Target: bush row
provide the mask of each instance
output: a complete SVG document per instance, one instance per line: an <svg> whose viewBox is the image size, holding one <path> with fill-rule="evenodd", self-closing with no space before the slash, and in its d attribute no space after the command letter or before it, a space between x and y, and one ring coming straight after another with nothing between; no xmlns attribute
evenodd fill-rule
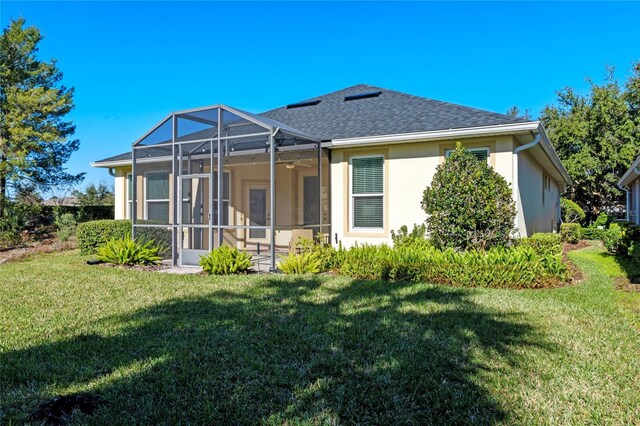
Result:
<svg viewBox="0 0 640 426"><path fill-rule="evenodd" d="M451 249L440 250L432 247L420 249L409 247L395 247L366 245L354 247L346 251L344 260L339 269L340 274L356 279L367 280L395 280L429 282L455 286L476 287L532 288L544 286L545 282L551 279L565 279L566 269L556 240L552 244L542 243L524 244L509 248L494 248L487 251L455 251ZM540 252L536 252L532 245L540 246Z"/></svg>

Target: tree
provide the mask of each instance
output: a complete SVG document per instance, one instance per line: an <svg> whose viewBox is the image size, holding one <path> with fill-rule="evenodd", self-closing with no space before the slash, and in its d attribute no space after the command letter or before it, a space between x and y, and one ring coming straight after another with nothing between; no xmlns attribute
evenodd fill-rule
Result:
<svg viewBox="0 0 640 426"><path fill-rule="evenodd" d="M428 214L427 227L431 242L438 248L450 247L458 250L475 249L486 249L497 246L508 245L514 232L515 207L510 186L503 177L496 172L484 161L480 161L470 153L458 142L457 147L445 162L438 166L430 187L426 188L423 195L422 208Z"/></svg>
<svg viewBox="0 0 640 426"><path fill-rule="evenodd" d="M635 64L634 73L627 82L626 88L621 86L615 78L613 68L608 66L605 81L599 85L589 79L590 91L587 96L577 93L573 88L565 88L557 93L558 97L557 105L549 105L542 111L541 120L547 129L550 140L573 181L565 196L580 205L587 215L588 222L603 211L611 212L624 206L623 191L617 188L617 182L640 152L640 119L638 112L640 105L640 66Z"/></svg>
<svg viewBox="0 0 640 426"><path fill-rule="evenodd" d="M562 219L564 223L578 223L582 221L587 217L583 210L579 205L572 201L564 198L560 199Z"/></svg>
<svg viewBox="0 0 640 426"><path fill-rule="evenodd" d="M517 106L513 106L507 110L506 115L517 118L521 118L526 120L530 120L531 119L530 112L527 108L524 112L521 112L519 108Z"/></svg>
<svg viewBox="0 0 640 426"><path fill-rule="evenodd" d="M8 192L22 186L35 187L45 191L56 185L80 182L85 177L83 173L75 175L67 173L64 166L71 154L79 148L79 141L71 138L75 132L75 126L64 118L73 108L73 88L68 88L61 84L62 74L57 68L55 58L47 62L37 59L38 44L42 39L39 29L33 26L24 28L25 19L12 20L0 37L0 114L2 118L0 125L0 219L4 216Z"/></svg>
<svg viewBox="0 0 640 426"><path fill-rule="evenodd" d="M77 197L80 205L83 206L114 205L114 193L112 187L103 181L100 181L97 185L92 183L87 186L84 192L76 190L72 194Z"/></svg>

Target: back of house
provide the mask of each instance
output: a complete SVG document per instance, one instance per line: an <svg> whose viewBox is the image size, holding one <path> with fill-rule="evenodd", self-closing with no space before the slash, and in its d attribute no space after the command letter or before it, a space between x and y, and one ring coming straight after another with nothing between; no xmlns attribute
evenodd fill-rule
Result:
<svg viewBox="0 0 640 426"><path fill-rule="evenodd" d="M485 161L511 184L517 209L516 226L520 235L555 231L560 220L559 199L570 180L540 123L367 85L358 85L257 114L222 105L172 113L134 143L132 151L95 162L93 166L109 168L115 177L115 219L134 219L134 232L162 233L173 248L173 263L185 265L196 263L199 255L222 243L270 256L273 264L277 252L287 252L296 238L323 235L327 241L349 247L357 243L390 243L391 230L422 223L427 219L420 205L424 189L429 185L437 168L459 141L480 161Z"/></svg>

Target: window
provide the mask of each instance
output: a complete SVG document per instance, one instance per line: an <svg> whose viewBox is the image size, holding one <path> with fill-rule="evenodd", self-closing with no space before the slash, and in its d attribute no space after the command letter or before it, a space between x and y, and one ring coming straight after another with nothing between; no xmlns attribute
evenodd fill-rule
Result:
<svg viewBox="0 0 640 426"><path fill-rule="evenodd" d="M131 219L132 217L133 204L132 200L133 188L132 174L127 172L126 177L127 186L126 201L126 206L125 219Z"/></svg>
<svg viewBox="0 0 640 426"><path fill-rule="evenodd" d="M478 160L488 162L490 156L490 152L488 147L483 147L481 148L467 148L467 151L474 155ZM445 158L448 158L454 150L452 149L449 149L445 150Z"/></svg>
<svg viewBox="0 0 640 426"><path fill-rule="evenodd" d="M545 199L546 197L545 193L551 189L551 180L549 176L544 173L543 172L542 179L542 203L543 207L545 204Z"/></svg>
<svg viewBox="0 0 640 426"><path fill-rule="evenodd" d="M162 172L150 172L145 175L146 185L145 212L145 219L156 221L163 223L169 223L169 172L160 171Z"/></svg>
<svg viewBox="0 0 640 426"><path fill-rule="evenodd" d="M352 214L352 228L365 229L382 229L384 225L383 219L384 205L384 178L383 174L384 158L381 156L371 156L369 157L356 157L351 159L351 169L352 173L351 182Z"/></svg>

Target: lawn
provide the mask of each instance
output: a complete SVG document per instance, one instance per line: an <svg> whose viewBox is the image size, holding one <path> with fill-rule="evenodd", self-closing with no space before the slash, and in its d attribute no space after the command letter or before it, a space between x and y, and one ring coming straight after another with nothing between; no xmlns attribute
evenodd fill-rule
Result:
<svg viewBox="0 0 640 426"><path fill-rule="evenodd" d="M57 395L84 392L97 393L107 401L93 416L74 415L72 423L123 424L229 423L242 424L382 424L474 423L533 424L640 424L640 293L623 292L614 288L614 278L623 272L599 247L590 247L568 255L585 273L585 281L575 286L545 290L460 289L426 284L359 282L331 276L296 278L275 275L226 277L179 276L84 265L85 258L73 251L47 254L0 266L0 423L24 423L39 404Z"/></svg>

